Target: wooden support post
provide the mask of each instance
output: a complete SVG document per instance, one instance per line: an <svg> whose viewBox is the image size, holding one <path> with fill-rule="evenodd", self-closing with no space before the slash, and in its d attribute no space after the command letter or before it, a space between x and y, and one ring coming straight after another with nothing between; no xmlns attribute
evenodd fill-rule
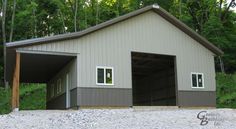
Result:
<svg viewBox="0 0 236 129"><path fill-rule="evenodd" d="M14 111L18 111L19 109L19 91L20 75L20 53L16 53L16 60L14 72L13 76L12 95L12 110Z"/></svg>

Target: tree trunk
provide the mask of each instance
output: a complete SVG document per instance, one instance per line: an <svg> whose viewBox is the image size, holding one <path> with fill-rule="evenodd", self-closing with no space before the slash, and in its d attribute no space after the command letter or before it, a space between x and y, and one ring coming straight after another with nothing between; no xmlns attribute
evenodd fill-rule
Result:
<svg viewBox="0 0 236 129"><path fill-rule="evenodd" d="M7 7L7 0L2 0L2 31L3 45L5 45L6 41L6 33L5 30L6 32L5 27L6 13Z"/></svg>
<svg viewBox="0 0 236 129"><path fill-rule="evenodd" d="M34 28L34 32L33 33L35 34L33 34L36 39L37 37L37 27L36 16L35 12L37 11L34 9L33 10L33 14L34 22L33 20L34 24L33 22Z"/></svg>
<svg viewBox="0 0 236 129"><path fill-rule="evenodd" d="M98 0L97 0L96 5L96 26L98 23L99 17L98 19L99 15L99 4Z"/></svg>
<svg viewBox="0 0 236 129"><path fill-rule="evenodd" d="M86 9L85 11L85 29L88 28L87 15Z"/></svg>
<svg viewBox="0 0 236 129"><path fill-rule="evenodd" d="M224 12L221 17L221 20L223 23L229 11L230 7L234 4L235 0L231 0L231 1L228 6Z"/></svg>
<svg viewBox="0 0 236 129"><path fill-rule="evenodd" d="M223 0L220 0L219 7L219 18L221 18L222 14L222 8Z"/></svg>
<svg viewBox="0 0 236 129"><path fill-rule="evenodd" d="M63 25L63 33L66 33L66 28L64 19L64 15L62 13L60 9L59 8L59 13L61 21Z"/></svg>
<svg viewBox="0 0 236 129"><path fill-rule="evenodd" d="M221 58L221 56L218 57L219 59L221 71L223 73L225 73L224 64Z"/></svg>
<svg viewBox="0 0 236 129"><path fill-rule="evenodd" d="M6 34L5 30L6 32L5 27L6 27L5 24L6 15L7 5L7 0L2 0L2 31L3 45L3 54L4 58L3 56L4 60L4 82L5 88L8 88L8 83L6 81L6 49L5 45L6 41Z"/></svg>
<svg viewBox="0 0 236 129"><path fill-rule="evenodd" d="M11 25L10 35L9 42L12 42L12 40L14 29L14 22L15 16L16 4L16 0L14 0L13 4L13 8L12 12L13 10L12 14Z"/></svg>
<svg viewBox="0 0 236 129"><path fill-rule="evenodd" d="M74 11L74 6L72 2L69 0L68 0L68 4L69 3L71 7L71 11L72 13L76 11Z"/></svg>
<svg viewBox="0 0 236 129"><path fill-rule="evenodd" d="M181 21L182 15L182 0L179 0L179 18Z"/></svg>
<svg viewBox="0 0 236 129"><path fill-rule="evenodd" d="M191 16L193 20L193 22L194 20L196 24L194 26L195 31L199 33L201 32L201 27L199 19L196 15L196 14L193 10L192 12L192 8L190 7L188 7L189 13Z"/></svg>
<svg viewBox="0 0 236 129"><path fill-rule="evenodd" d="M116 6L117 10L117 17L121 16L120 15L119 8L119 4L120 4L119 0L117 2L117 6L116 4L117 8Z"/></svg>
<svg viewBox="0 0 236 129"><path fill-rule="evenodd" d="M78 4L78 0L75 0L75 8L74 21L74 31L77 32L77 16Z"/></svg>

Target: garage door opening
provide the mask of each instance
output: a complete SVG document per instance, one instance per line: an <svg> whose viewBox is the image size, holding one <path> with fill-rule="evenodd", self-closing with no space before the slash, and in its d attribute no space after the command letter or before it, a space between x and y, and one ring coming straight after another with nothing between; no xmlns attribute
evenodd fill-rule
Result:
<svg viewBox="0 0 236 129"><path fill-rule="evenodd" d="M132 58L132 78L133 106L176 106L176 85L175 60L175 56L170 56L154 54L131 52Z"/></svg>

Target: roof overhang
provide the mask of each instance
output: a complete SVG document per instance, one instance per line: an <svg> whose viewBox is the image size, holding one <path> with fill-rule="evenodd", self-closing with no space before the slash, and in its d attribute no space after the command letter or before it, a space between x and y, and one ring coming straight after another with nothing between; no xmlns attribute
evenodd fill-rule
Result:
<svg viewBox="0 0 236 129"><path fill-rule="evenodd" d="M104 28L110 26L114 24L128 19L135 16L139 15L148 11L152 10L171 23L175 26L194 39L212 52L217 55L222 55L223 53L223 51L218 48L211 43L203 37L201 36L186 25L173 16L163 9L157 5L152 5L145 7L127 14L113 19L89 28L79 32L70 33L66 34L62 34L48 37L38 38L20 41L19 41L8 43L6 45L7 48L14 48L28 46L38 44L64 40L78 38L88 34Z"/></svg>
<svg viewBox="0 0 236 129"><path fill-rule="evenodd" d="M20 82L25 83L46 83L53 78L56 74L60 72L62 68L64 68L68 63L74 59L76 59L76 54L64 54L41 53L37 53L25 51L16 51L20 53ZM6 81L11 82L12 82L13 72L15 64L15 59L16 53L14 50L10 51L8 49L7 56L10 58L7 58L7 62L6 71L7 69L6 76Z"/></svg>

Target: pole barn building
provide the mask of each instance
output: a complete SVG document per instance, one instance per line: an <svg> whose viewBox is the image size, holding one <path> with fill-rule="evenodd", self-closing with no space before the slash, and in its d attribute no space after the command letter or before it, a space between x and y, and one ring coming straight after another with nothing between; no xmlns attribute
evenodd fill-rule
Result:
<svg viewBox="0 0 236 129"><path fill-rule="evenodd" d="M47 109L63 109L84 106L166 106L192 107L199 106L216 107L216 89L215 76L214 57L223 54L223 52L184 24L157 5L152 5L100 24L82 31L78 32L46 37L7 43L6 68L6 79L13 87L12 108L16 110L19 106L19 83L47 83Z"/></svg>

